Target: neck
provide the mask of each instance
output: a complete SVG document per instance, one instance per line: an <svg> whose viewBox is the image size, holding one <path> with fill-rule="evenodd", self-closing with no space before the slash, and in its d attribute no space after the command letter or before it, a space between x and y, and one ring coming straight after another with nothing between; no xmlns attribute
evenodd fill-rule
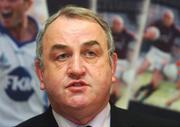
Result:
<svg viewBox="0 0 180 127"><path fill-rule="evenodd" d="M74 108L75 109L64 107L66 108L63 108L59 107L58 109L52 106L55 111L59 114L63 116L65 118L71 121L76 124L80 125L84 125L86 124L95 118L98 113L100 112L107 106L108 102L106 103L102 104L104 105L96 106L98 105L94 106L90 107L91 106L86 106L83 108L78 108L80 109Z"/></svg>
<svg viewBox="0 0 180 127"><path fill-rule="evenodd" d="M22 42L28 41L32 39L34 36L36 32L35 29L35 24L26 18L25 20L20 23L19 23L14 27L8 29L10 33L17 41Z"/></svg>

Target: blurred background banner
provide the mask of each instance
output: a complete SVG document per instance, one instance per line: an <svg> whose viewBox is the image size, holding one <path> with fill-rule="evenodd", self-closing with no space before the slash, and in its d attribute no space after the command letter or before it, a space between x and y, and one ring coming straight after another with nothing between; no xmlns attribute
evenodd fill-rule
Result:
<svg viewBox="0 0 180 127"><path fill-rule="evenodd" d="M41 113L48 108L48 102L47 97L45 92L41 91L39 86L39 82L34 71L34 60L36 55L35 51L36 47L36 38L37 34L41 28L42 24L48 17L48 12L46 0L0 0L0 94L0 127L7 127L14 126L21 122Z"/></svg>
<svg viewBox="0 0 180 127"><path fill-rule="evenodd" d="M110 103L122 108L138 112L141 112L167 118L176 119L180 117L180 0L33 0L33 6L28 10L28 14L38 21L38 23L42 25L47 18L66 5L74 5L92 9L95 12L102 16L107 22L111 28L116 50L118 57L116 75L116 82L114 82L111 92ZM0 62L5 61L4 56L0 58ZM47 97L45 96L42 101L47 102ZM18 122L24 121L18 118ZM32 61L34 60L35 52L33 52L34 54ZM32 106L35 103L28 103ZM0 68L5 70L7 68ZM0 75L3 74L1 70ZM48 105L43 103L46 107Z"/></svg>
<svg viewBox="0 0 180 127"><path fill-rule="evenodd" d="M46 19L47 19L49 15L48 12L49 14L47 6L47 1L45 0L33 0L33 2L34 2L32 7L30 9L28 13L34 17L36 19L42 24L43 24Z"/></svg>

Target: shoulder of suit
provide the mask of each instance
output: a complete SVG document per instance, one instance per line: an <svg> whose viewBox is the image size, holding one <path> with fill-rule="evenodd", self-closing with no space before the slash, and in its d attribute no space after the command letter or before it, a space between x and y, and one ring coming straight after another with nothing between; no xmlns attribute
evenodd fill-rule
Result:
<svg viewBox="0 0 180 127"><path fill-rule="evenodd" d="M37 127L35 126L41 127L39 126L43 127L41 126L46 127L53 127L51 126L55 127L59 127L58 126L56 122L52 113L52 110L50 106L47 111L41 114L31 118L27 120L16 126L14 127L33 127L31 126Z"/></svg>
<svg viewBox="0 0 180 127"><path fill-rule="evenodd" d="M145 127L149 126L154 127L180 127L180 123L179 122L167 119L163 119L156 116L153 116L149 114L145 113L140 113L127 110L122 109L114 106L111 106L111 119L112 123L110 124L115 125L120 125L130 127Z"/></svg>

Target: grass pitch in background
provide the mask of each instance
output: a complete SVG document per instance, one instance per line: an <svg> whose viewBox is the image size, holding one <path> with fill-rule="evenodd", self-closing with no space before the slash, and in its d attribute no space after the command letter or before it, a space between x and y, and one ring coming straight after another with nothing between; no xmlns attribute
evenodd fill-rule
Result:
<svg viewBox="0 0 180 127"><path fill-rule="evenodd" d="M142 103L147 104L148 104L162 108L168 109L171 110L180 112L180 98L175 102L171 105L170 106L166 106L165 104L167 101L168 100L180 92L176 88L176 86L174 82L171 82L167 80L163 80L159 85L159 88L150 96ZM138 77L135 84L134 83L131 89L132 91L131 95L137 91L141 86L147 84L151 79L151 72L145 72L145 73L139 76ZM128 108L126 104L130 101L128 97L127 86L122 86L121 89L121 95L122 95L118 101L117 100L116 106L121 107L121 108L126 109ZM143 97L143 92L140 97L139 97L140 99L142 95Z"/></svg>
<svg viewBox="0 0 180 127"><path fill-rule="evenodd" d="M180 92L180 89L179 92L176 88L176 86L174 82L171 82L167 80L163 80L159 85L159 88L150 96L146 99L145 99L143 103L144 103L168 109L180 112L180 98L175 102L171 104L173 105L167 106L165 104L167 101L168 100ZM145 72L145 73L141 75L137 78L137 82L132 87L132 91L134 94L136 90L143 85L147 84L150 81L151 77L151 72Z"/></svg>

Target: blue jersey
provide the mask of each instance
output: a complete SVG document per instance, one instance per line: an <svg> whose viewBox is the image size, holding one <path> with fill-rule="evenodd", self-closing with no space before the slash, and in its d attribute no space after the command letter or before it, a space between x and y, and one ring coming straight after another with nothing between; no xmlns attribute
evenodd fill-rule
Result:
<svg viewBox="0 0 180 127"><path fill-rule="evenodd" d="M0 94L0 127L6 127L13 126L31 117L43 112L45 104L43 91L40 91L39 82L34 71L33 62L34 64L35 52L36 43L35 40L35 36L30 40L26 42L19 42L9 34L7 30L2 26L0 24ZM38 32L38 26L36 22L31 18L29 16L29 20L33 21L36 25L36 29Z"/></svg>

